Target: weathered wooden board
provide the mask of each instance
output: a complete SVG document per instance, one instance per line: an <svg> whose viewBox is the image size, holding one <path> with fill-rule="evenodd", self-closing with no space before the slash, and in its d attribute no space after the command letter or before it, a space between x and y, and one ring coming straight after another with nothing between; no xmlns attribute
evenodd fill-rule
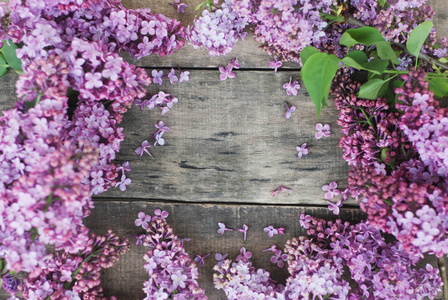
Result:
<svg viewBox="0 0 448 300"><path fill-rule="evenodd" d="M205 49L195 50L191 45L187 45L172 55L161 58L154 55L138 60L128 59L138 66L165 67L188 67L215 68L220 65L226 65L231 58L238 58L242 68L269 68L268 61L273 60L270 56L258 48L259 44L255 42L250 33L244 41L236 43L235 48L228 56L210 57ZM123 0L124 7L133 8L149 8L155 13L161 13L171 18L175 18L181 21L184 26L192 25L194 18L197 13L193 10L203 0L193 0L185 1L188 6L183 14L177 14L175 8L167 3L171 1L163 0ZM448 36L448 21L447 23L448 3L444 0L429 0L428 4L433 6L436 13L434 19L435 24L439 37ZM297 64L293 63L285 63L282 69L297 68Z"/></svg>
<svg viewBox="0 0 448 300"><path fill-rule="evenodd" d="M300 214L304 213L327 219L337 219L332 213L326 209L285 206L232 205L172 204L144 201L98 201L92 214L86 221L88 227L98 234L103 234L110 228L122 235L128 236L141 234L144 230L133 225L139 211L143 211L151 215L156 208L168 211L170 215L167 220L179 238L188 238L192 240L184 243L185 247L191 258L211 253L210 257L205 260L206 264L199 268L199 282L201 287L205 289L210 300L217 300L226 299L222 290L215 290L213 283L213 267L216 263L214 253L228 253L230 259L235 259L242 246L253 253L252 264L258 268L263 268L272 273L272 278L280 283L285 281L288 274L286 268L281 269L269 262L272 252L261 252L275 243L280 248L284 247L286 240L306 233L299 225ZM120 299L132 300L144 298L142 290L143 281L149 279L143 267L143 254L148 250L144 246L135 246L135 239L131 238L134 243L130 252L124 256L113 268L105 270L102 282L107 296L115 295ZM340 218L346 221L356 222L364 218L358 209L342 209ZM285 234L269 238L262 229L269 225L286 228ZM217 233L218 227L217 222L224 222L226 226L235 230L222 235ZM243 234L236 230L244 224L248 224L247 240L243 241Z"/></svg>
<svg viewBox="0 0 448 300"><path fill-rule="evenodd" d="M132 183L124 194L118 189L111 189L99 197L120 197L145 198L199 202L226 202L324 205L322 185L335 181L345 186L347 176L347 164L341 159L342 151L338 147L340 130L336 123L338 113L331 104L318 118L313 104L304 89L299 90L299 96L287 96L282 86L292 76L297 79L298 72L284 72L280 73L253 71L236 72L236 78L220 81L218 71L207 71L191 70L190 81L186 83L150 88L155 91L163 90L179 98L179 102L164 118L158 112L142 111L137 106L125 115L123 124L126 138L117 157L117 161L130 161ZM172 129L164 135L167 144L151 148L154 158L136 155L134 150L156 130L153 124L162 119ZM315 126L318 122L331 124L332 136L318 140L314 138ZM308 155L298 159L296 146L304 143L311 147ZM285 100L298 107L289 120L285 119ZM294 191L280 194L276 199L269 193L281 185L289 187Z"/></svg>

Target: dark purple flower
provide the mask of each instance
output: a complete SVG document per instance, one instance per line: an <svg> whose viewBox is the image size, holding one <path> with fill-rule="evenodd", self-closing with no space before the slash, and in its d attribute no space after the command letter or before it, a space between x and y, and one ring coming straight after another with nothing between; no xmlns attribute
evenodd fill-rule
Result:
<svg viewBox="0 0 448 300"><path fill-rule="evenodd" d="M195 259L193 260L199 264L199 266L203 266L205 263L205 261L204 260L211 255L210 254L210 253L207 254L203 256L197 255Z"/></svg>

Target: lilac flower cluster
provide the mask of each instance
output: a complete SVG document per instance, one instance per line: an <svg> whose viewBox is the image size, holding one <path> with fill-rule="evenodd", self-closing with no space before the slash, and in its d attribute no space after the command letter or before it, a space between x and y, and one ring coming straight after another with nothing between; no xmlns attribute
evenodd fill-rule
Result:
<svg viewBox="0 0 448 300"><path fill-rule="evenodd" d="M299 1L283 0L274 1L266 0L250 0L246 1L230 0L232 10L236 12L239 18L246 18L253 26L254 39L262 45L262 48L279 60L284 60L299 61L299 54L302 49L312 44L319 45L326 42L326 33L324 31L328 24L321 18L320 13L329 13L332 7L333 1L331 0L320 1L314 0L303 0Z"/></svg>
<svg viewBox="0 0 448 300"><path fill-rule="evenodd" d="M198 277L198 270L195 262L190 259L183 246L183 242L173 233L173 229L166 223L167 212L156 209L152 217L143 213L139 213L139 219L137 219L135 224L147 229L143 241L143 245L150 248L144 256L145 263L144 267L149 276L149 280L144 282L144 290L147 300L154 299L166 299L171 296L173 300L190 299L209 299L204 294L204 290L199 287L196 280Z"/></svg>
<svg viewBox="0 0 448 300"><path fill-rule="evenodd" d="M428 264L425 269L414 269L415 265L419 258L406 253L399 242L386 242L379 230L363 222L354 225L338 220L334 222L318 219L302 214L300 223L307 231L309 238L301 237L287 242L286 251L290 257L295 257L289 265L290 272L301 272L306 271L312 278L320 273L315 269L319 264L326 270L320 274L324 280L315 279L316 287L320 282L322 291L326 289L348 299L420 299L427 297L434 299L442 284L441 279L438 274L439 270ZM339 276L343 273L344 266L348 266L351 278L356 282L357 286L349 290L348 283L341 280ZM330 276L335 273L337 280L328 280L324 276Z"/></svg>
<svg viewBox="0 0 448 300"><path fill-rule="evenodd" d="M35 275L45 263L46 245L53 245L57 251L65 251L69 256L83 250L88 240L88 230L83 224L83 220L94 206L90 195L101 193L113 185L124 191L130 182L123 171L129 171L129 163L115 166L112 162L123 138L123 129L118 127L124 113L132 104L135 98L140 99L146 95L145 87L151 83L151 79L144 70L129 64L119 56L118 51L125 50L137 57L151 53L162 55L168 54L183 45L184 30L177 21L158 15L154 15L147 10L127 10L118 3L96 0L82 2L76 1L39 1L28 2L10 1L6 36L23 45L16 53L21 57L24 71L17 83L17 95L21 100L17 102L14 109L4 112L0 120L0 193L2 201L0 205L0 258L4 259L7 270L18 272L25 271ZM155 46L148 52L138 45L147 38ZM121 182L115 180L121 170ZM147 29L145 33L143 28L147 22ZM1 5L1 15L5 6Z"/></svg>
<svg viewBox="0 0 448 300"><path fill-rule="evenodd" d="M248 24L248 16L239 16L231 7L231 0L224 0L220 8L213 7L213 11L209 11L208 9L204 9L200 17L195 19L193 27L188 27L187 32L187 38L194 48L198 49L202 47L206 48L211 56L227 55L233 48L235 44L239 39L243 40L247 33L243 31Z"/></svg>
<svg viewBox="0 0 448 300"><path fill-rule="evenodd" d="M379 230L362 222L353 226L338 219L334 222L318 219L302 214L299 222L307 231L308 237L302 236L287 241L284 255L275 245L264 251L272 251L276 254L270 260L280 265L285 259L288 264L288 270L290 274L285 285L277 284L270 278L270 274L262 269L255 269L249 260L252 255L243 247L235 263L228 259L222 261L215 266L214 282L217 289L223 289L228 299L369 299L421 299L425 297L433 300L440 289L442 282L437 270L428 264L425 269L415 269L415 265L419 258L408 254L404 252L399 242L386 242ZM348 275L355 282L351 285L345 279Z"/></svg>
<svg viewBox="0 0 448 300"><path fill-rule="evenodd" d="M102 299L106 299L103 294L100 284L101 270L112 267L115 262L119 260L119 256L127 252L130 248L129 241L125 238L119 238L116 234L109 230L105 237L92 234L78 253L70 254L64 251L62 251L47 255L44 260L35 271L29 274L22 282L10 275L3 276L5 290L11 295L11 299ZM113 297L110 299L117 299Z"/></svg>
<svg viewBox="0 0 448 300"><path fill-rule="evenodd" d="M420 257L424 253L435 254L439 257L447 253L446 225L448 196L445 191L445 177L441 172L446 167L435 151L431 163L428 159L424 164L426 150L417 147L417 143L428 149L434 149L430 137L435 129L426 135L420 131L420 127L425 128L424 124L433 125L435 120L440 121L446 114L444 109L439 109L437 103L432 101L432 95L428 90L421 71L417 71L403 77L406 82L404 87L396 90L398 97L402 103L396 107L404 113L399 113L390 109L384 98L375 101L358 99L355 95L360 85L348 79L347 75L338 77L338 83L334 90L336 105L340 111L338 124L342 126L343 135L339 143L344 151L343 157L351 167L348 180L349 185L348 192L356 199L361 201L360 206L368 215L369 223L393 235L402 243L404 251ZM425 107L429 107L430 114L426 113Z"/></svg>

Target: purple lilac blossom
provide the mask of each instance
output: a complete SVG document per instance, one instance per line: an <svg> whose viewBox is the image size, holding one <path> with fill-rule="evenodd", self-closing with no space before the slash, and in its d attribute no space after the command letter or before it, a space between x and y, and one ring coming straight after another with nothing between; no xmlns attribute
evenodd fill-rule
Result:
<svg viewBox="0 0 448 300"><path fill-rule="evenodd" d="M173 230L165 220L169 216L168 212L157 209L146 231L146 237L144 238L143 245L149 248L144 257L145 262L144 267L149 277L149 279L143 283L143 290L148 300L153 299L156 294L163 298L174 297L173 299L190 299L205 300L209 298L204 295L204 290L199 287L196 280L198 277L198 270L195 262L190 259L178 237L174 235ZM203 260L207 255L202 258Z"/></svg>

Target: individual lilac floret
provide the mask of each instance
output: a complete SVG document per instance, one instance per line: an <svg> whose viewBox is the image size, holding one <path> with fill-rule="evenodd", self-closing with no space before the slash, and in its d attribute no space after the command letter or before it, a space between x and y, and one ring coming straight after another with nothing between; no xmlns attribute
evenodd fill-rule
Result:
<svg viewBox="0 0 448 300"><path fill-rule="evenodd" d="M185 82L189 81L189 77L190 73L189 71L181 71L179 77L179 83L184 82Z"/></svg>
<svg viewBox="0 0 448 300"><path fill-rule="evenodd" d="M324 137L327 137L331 135L330 129L330 125L328 124L322 125L321 123L317 123L316 126L317 133L316 131L315 136L316 139L320 139Z"/></svg>
<svg viewBox="0 0 448 300"><path fill-rule="evenodd" d="M273 255L270 259L271 263L276 264L279 268L283 268L284 266L284 261L287 261L288 257L288 255L287 254L283 254L281 250L276 250L274 253L274 257Z"/></svg>
<svg viewBox="0 0 448 300"><path fill-rule="evenodd" d="M274 73L277 73L277 69L281 67L282 67L282 61L278 61L276 58L274 61L269 61L269 64L270 68L274 69Z"/></svg>
<svg viewBox="0 0 448 300"><path fill-rule="evenodd" d="M176 77L174 68L171 68L171 69L167 76L169 79L171 84L173 84L177 82L179 82L179 80L177 76Z"/></svg>
<svg viewBox="0 0 448 300"><path fill-rule="evenodd" d="M228 255L229 254L224 254L224 255L220 253L216 253L215 255L215 259L218 261L218 265L221 266L224 262L224 261Z"/></svg>
<svg viewBox="0 0 448 300"><path fill-rule="evenodd" d="M217 232L221 234L224 234L225 231L233 231L233 229L226 228L225 224L220 222L218 224L219 228Z"/></svg>
<svg viewBox="0 0 448 300"><path fill-rule="evenodd" d="M332 182L328 185L324 185L322 186L322 190L326 192L325 195L325 199L330 200L334 198L336 196L342 193L341 192L338 188L337 190L338 185L336 182Z"/></svg>
<svg viewBox="0 0 448 300"><path fill-rule="evenodd" d="M115 187L120 187L118 188L122 191L125 191L130 184L131 183L131 179L126 177L127 176L123 174L120 181L116 183Z"/></svg>
<svg viewBox="0 0 448 300"><path fill-rule="evenodd" d="M180 0L174 0L173 3L171 3L169 4L177 8L177 14L184 13L185 11L185 7L186 9L187 5L188 4L180 2Z"/></svg>
<svg viewBox="0 0 448 300"><path fill-rule="evenodd" d="M327 202L329 210L333 212L334 215L339 215L340 211L340 207L342 206L342 200L343 199L339 198L336 203L335 203L328 201Z"/></svg>
<svg viewBox="0 0 448 300"><path fill-rule="evenodd" d="M242 228L238 228L238 231L243 233L243 240L246 241L246 237L248 229L248 226L245 224L244 223Z"/></svg>
<svg viewBox="0 0 448 300"><path fill-rule="evenodd" d="M228 66L230 66L232 68L236 69L240 69L240 65L237 58L233 58L235 59L230 60L228 64Z"/></svg>
<svg viewBox="0 0 448 300"><path fill-rule="evenodd" d="M195 259L193 260L199 264L199 266L203 266L205 263L205 259L210 256L210 253L207 254L203 256L197 255Z"/></svg>
<svg viewBox="0 0 448 300"><path fill-rule="evenodd" d="M290 107L288 107L288 103L285 103L286 105L287 110L285 114L285 118L288 119L291 117L292 111L293 113L296 109L297 108L293 105Z"/></svg>
<svg viewBox="0 0 448 300"><path fill-rule="evenodd" d="M298 82L299 81L296 81L292 82L292 77L290 77L290 81L287 83L283 85L284 90L285 89L288 96L292 95L297 96L298 92L299 88L300 90L300 86Z"/></svg>
<svg viewBox="0 0 448 300"><path fill-rule="evenodd" d="M220 80L223 81L227 79L228 78L235 78L235 73L232 72L232 67L230 66L225 67L221 66L219 66L219 70L221 74L220 75Z"/></svg>
<svg viewBox="0 0 448 300"><path fill-rule="evenodd" d="M138 218L134 221L135 226L142 226L142 228L146 230L148 227L148 221L149 223L152 219L151 215L147 215L143 212L139 212L138 214Z"/></svg>
<svg viewBox="0 0 448 300"><path fill-rule="evenodd" d="M146 149L149 148L152 146L146 139L144 142L143 140L141 147L139 147L135 149L135 153L140 155L141 156L144 154L142 153L146 153L150 156L152 156L150 152Z"/></svg>
<svg viewBox="0 0 448 300"><path fill-rule="evenodd" d="M248 251L247 251L245 247L241 247L240 252L240 254L235 259L238 263L239 261L248 262L251 257L252 257L252 253Z"/></svg>
<svg viewBox="0 0 448 300"><path fill-rule="evenodd" d="M291 191L293 190L288 188L287 188L283 186L279 186L276 190L271 191L271 194L273 197L277 197L280 192Z"/></svg>
<svg viewBox="0 0 448 300"><path fill-rule="evenodd" d="M307 147L307 143L305 143L300 146L296 146L296 150L298 151L298 158L301 158L309 153L309 147Z"/></svg>
<svg viewBox="0 0 448 300"><path fill-rule="evenodd" d="M154 84L162 85L163 83L163 71L152 70L151 74L152 76L152 80Z"/></svg>
<svg viewBox="0 0 448 300"><path fill-rule="evenodd" d="M281 227L279 228L275 228L271 225L268 226L264 228L264 232L266 232L267 233L269 238L271 238L275 235L280 234L284 234L284 231L285 229Z"/></svg>

